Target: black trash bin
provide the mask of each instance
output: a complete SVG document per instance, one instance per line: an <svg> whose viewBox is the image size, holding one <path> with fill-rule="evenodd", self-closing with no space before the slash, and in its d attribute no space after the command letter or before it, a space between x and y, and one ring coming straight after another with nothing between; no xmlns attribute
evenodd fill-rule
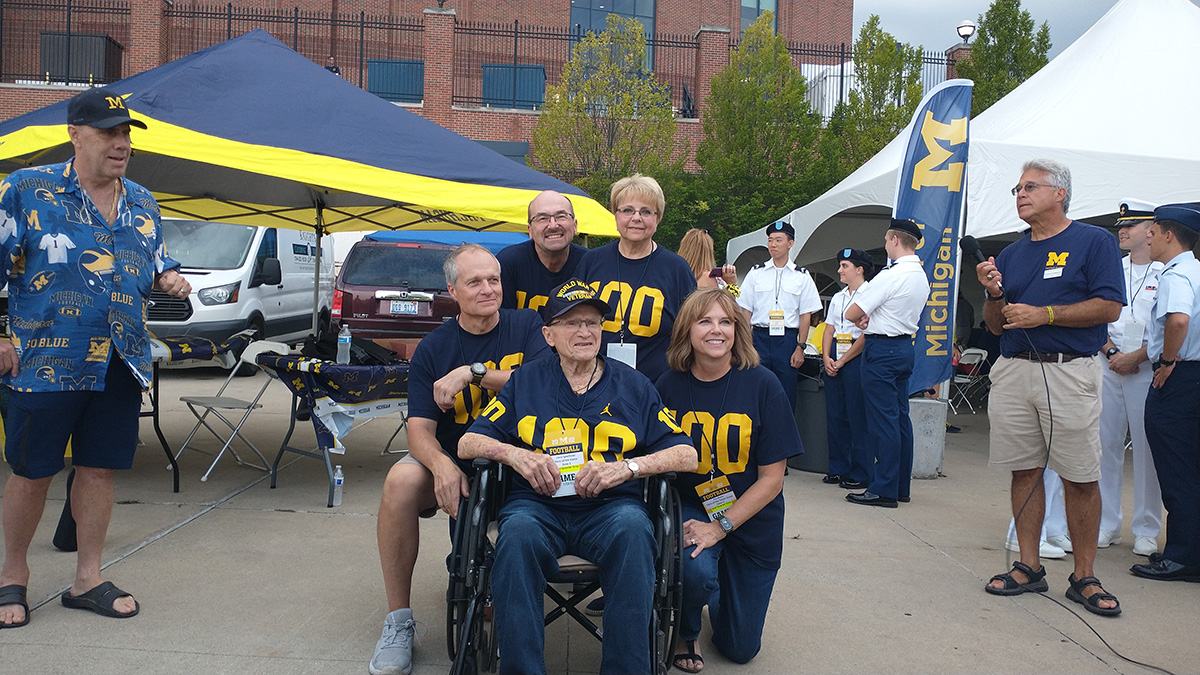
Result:
<svg viewBox="0 0 1200 675"><path fill-rule="evenodd" d="M821 371L824 363L820 356L809 356L800 370L797 386L797 404L794 412L805 453L788 460L788 466L800 470L825 474L828 470L828 447L825 395Z"/></svg>

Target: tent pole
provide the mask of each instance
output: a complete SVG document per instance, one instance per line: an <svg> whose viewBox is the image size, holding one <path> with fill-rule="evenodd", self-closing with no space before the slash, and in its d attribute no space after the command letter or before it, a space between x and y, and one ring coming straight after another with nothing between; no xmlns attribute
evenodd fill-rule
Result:
<svg viewBox="0 0 1200 675"><path fill-rule="evenodd" d="M951 332L952 352L958 336L954 333L958 323L959 302L961 283L961 276L963 272L961 245L956 245L956 254L955 267L957 271L954 278L953 291L951 300L953 309L951 319L953 323ZM964 169L962 181L963 198L960 214L960 221L959 240L968 233L966 231L968 211L968 204L967 171L969 171L969 163ZM945 381L943 390L948 401L952 399L950 390L956 370L956 366L952 365L950 378ZM970 339L970 329L975 327L971 325L968 329L968 335L963 339Z"/></svg>
<svg viewBox="0 0 1200 675"><path fill-rule="evenodd" d="M323 208L319 201L316 208L316 221L315 225L316 241L312 320L312 333L315 340L320 334L319 328L320 317L321 269L322 238L324 230Z"/></svg>

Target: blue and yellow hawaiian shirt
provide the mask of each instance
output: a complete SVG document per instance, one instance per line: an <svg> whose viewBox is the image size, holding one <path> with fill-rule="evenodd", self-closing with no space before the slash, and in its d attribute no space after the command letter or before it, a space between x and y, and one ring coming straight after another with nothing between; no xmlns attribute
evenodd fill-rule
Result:
<svg viewBox="0 0 1200 675"><path fill-rule="evenodd" d="M10 338L20 357L20 374L3 376L3 383L19 391L103 390L110 354L120 355L145 390L152 380L150 341L144 320L156 274L180 265L167 256L160 226L160 211L150 191L122 177L116 225L110 225L79 183L72 161L16 171L0 181L0 253L9 290Z"/></svg>

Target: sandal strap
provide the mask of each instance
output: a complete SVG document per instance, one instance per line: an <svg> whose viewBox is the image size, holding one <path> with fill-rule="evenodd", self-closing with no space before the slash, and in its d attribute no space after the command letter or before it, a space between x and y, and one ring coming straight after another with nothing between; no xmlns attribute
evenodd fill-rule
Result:
<svg viewBox="0 0 1200 675"><path fill-rule="evenodd" d="M1025 574L1030 582L1035 582L1041 580L1046 574L1044 566L1039 566L1039 569L1035 571L1028 565L1019 560L1018 560L1013 563L1013 570L1019 571Z"/></svg>
<svg viewBox="0 0 1200 675"><path fill-rule="evenodd" d="M1094 586L1102 588L1102 585L1098 578L1094 576L1086 576L1077 580L1072 575L1070 582L1075 589L1080 591L1087 586Z"/></svg>

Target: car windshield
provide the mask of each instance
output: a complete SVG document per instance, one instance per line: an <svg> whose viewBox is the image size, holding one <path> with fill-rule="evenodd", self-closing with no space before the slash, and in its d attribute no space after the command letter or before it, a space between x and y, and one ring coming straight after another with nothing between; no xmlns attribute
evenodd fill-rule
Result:
<svg viewBox="0 0 1200 675"><path fill-rule="evenodd" d="M186 268L222 270L239 268L245 261L254 237L255 226L202 221L166 219L162 221L162 230L168 254Z"/></svg>
<svg viewBox="0 0 1200 675"><path fill-rule="evenodd" d="M450 251L445 249L420 248L403 246L357 246L345 262L344 284L353 285L392 287L404 287L422 290L440 290L446 287L443 269L443 264Z"/></svg>

